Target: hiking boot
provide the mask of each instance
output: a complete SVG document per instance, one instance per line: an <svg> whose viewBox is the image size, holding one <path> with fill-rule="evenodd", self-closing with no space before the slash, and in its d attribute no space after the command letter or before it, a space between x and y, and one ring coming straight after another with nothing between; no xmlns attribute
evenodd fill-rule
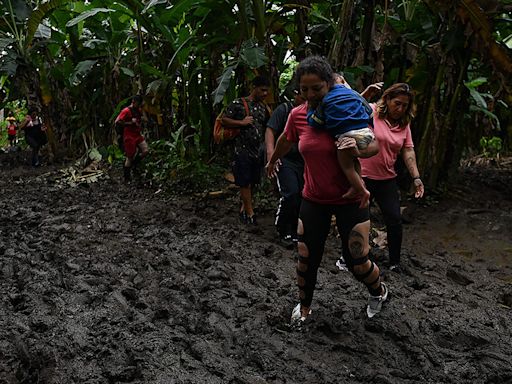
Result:
<svg viewBox="0 0 512 384"><path fill-rule="evenodd" d="M340 271L348 271L348 268L346 263L343 257L344 256L340 256L340 257L337 261L335 265L337 266Z"/></svg>
<svg viewBox="0 0 512 384"><path fill-rule="evenodd" d="M242 224L246 224L247 223L247 219L248 219L247 215L245 211L243 211L239 213L239 217L240 221Z"/></svg>
<svg viewBox="0 0 512 384"><path fill-rule="evenodd" d="M367 310L367 314L368 318L371 318L381 311L383 303L387 300L388 296L388 290L385 284L381 282L381 285L383 292L381 295L376 296L370 295L368 301Z"/></svg>
<svg viewBox="0 0 512 384"><path fill-rule="evenodd" d="M402 268L400 264L392 264L394 265L390 265L389 270L398 274L402 274L403 272Z"/></svg>

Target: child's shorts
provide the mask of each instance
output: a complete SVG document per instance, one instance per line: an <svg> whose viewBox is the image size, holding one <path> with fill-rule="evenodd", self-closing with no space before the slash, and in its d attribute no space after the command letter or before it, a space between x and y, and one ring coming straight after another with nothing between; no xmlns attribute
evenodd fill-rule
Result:
<svg viewBox="0 0 512 384"><path fill-rule="evenodd" d="M336 135L336 140L345 137L355 138L358 149L366 149L369 144L375 139L375 136L372 129L368 128L361 128L363 129L352 130L342 134Z"/></svg>

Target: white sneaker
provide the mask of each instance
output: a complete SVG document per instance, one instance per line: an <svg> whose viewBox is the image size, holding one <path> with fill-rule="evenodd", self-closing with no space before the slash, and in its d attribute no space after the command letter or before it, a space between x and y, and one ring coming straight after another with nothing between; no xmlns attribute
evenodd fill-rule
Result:
<svg viewBox="0 0 512 384"><path fill-rule="evenodd" d="M368 318L371 318L381 311L382 307L382 304L387 300L388 294L388 290L385 284L381 283L382 288L385 292L381 295L375 296L370 295L368 301L367 310L367 314Z"/></svg>
<svg viewBox="0 0 512 384"><path fill-rule="evenodd" d="M337 266L340 271L348 271L348 268L346 263L343 257L344 256L340 256L340 257L337 261L335 265Z"/></svg>
<svg viewBox="0 0 512 384"><path fill-rule="evenodd" d="M290 324L303 323L306 319L306 317L301 315L301 305L299 302L294 308L292 311L291 318L290 322L292 323ZM311 310L310 308L308 315L309 315L313 312Z"/></svg>

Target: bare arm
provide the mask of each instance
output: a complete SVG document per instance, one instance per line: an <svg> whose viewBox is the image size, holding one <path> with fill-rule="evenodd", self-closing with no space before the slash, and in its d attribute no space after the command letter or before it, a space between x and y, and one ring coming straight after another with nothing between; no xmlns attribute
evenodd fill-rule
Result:
<svg viewBox="0 0 512 384"><path fill-rule="evenodd" d="M368 86L360 95L366 99L369 100L372 98L381 91L383 86L383 82L378 82Z"/></svg>
<svg viewBox="0 0 512 384"><path fill-rule="evenodd" d="M420 174L417 165L415 153L414 148L408 148L403 148L402 153L402 157L408 171L414 181L415 191L415 197L420 198L424 195L424 186L420 178Z"/></svg>
<svg viewBox="0 0 512 384"><path fill-rule="evenodd" d="M234 129L237 128L241 128L249 125L253 123L254 118L251 116L247 116L242 120L237 120L230 118L226 117L222 117L222 123L225 127Z"/></svg>
<svg viewBox="0 0 512 384"><path fill-rule="evenodd" d="M275 143L275 139L274 132L271 128L267 127L265 133L265 145L266 149L267 159L270 159L274 151Z"/></svg>
<svg viewBox="0 0 512 384"><path fill-rule="evenodd" d="M277 161L287 153L289 152L293 145L293 142L289 141L288 140L283 132L279 137L276 144L275 148L271 156L268 161L267 165L265 166L267 175L268 177L272 177L276 176L278 169L276 166Z"/></svg>

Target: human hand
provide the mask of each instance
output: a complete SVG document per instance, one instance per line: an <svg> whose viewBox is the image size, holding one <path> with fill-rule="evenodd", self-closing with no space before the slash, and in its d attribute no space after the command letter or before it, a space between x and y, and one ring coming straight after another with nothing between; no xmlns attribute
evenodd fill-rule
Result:
<svg viewBox="0 0 512 384"><path fill-rule="evenodd" d="M338 138L335 144L338 150L342 150L351 149L355 152L357 152L353 155L357 156L358 150L357 144L355 139L351 137L340 137L342 138Z"/></svg>
<svg viewBox="0 0 512 384"><path fill-rule="evenodd" d="M382 88L384 83L382 82L378 82L370 85L364 90L362 94L363 94L365 98L370 99L382 91Z"/></svg>
<svg viewBox="0 0 512 384"><path fill-rule="evenodd" d="M415 194L415 198L419 198L423 197L424 193L424 186L421 179L419 177L414 179Z"/></svg>
<svg viewBox="0 0 512 384"><path fill-rule="evenodd" d="M242 121L242 125L246 126L249 125L253 125L251 124L255 121L254 120L253 116L246 116Z"/></svg>
<svg viewBox="0 0 512 384"><path fill-rule="evenodd" d="M273 162L270 161L266 164L265 169L266 174L268 178L272 178L277 177L281 163L281 161L279 158L277 161Z"/></svg>

